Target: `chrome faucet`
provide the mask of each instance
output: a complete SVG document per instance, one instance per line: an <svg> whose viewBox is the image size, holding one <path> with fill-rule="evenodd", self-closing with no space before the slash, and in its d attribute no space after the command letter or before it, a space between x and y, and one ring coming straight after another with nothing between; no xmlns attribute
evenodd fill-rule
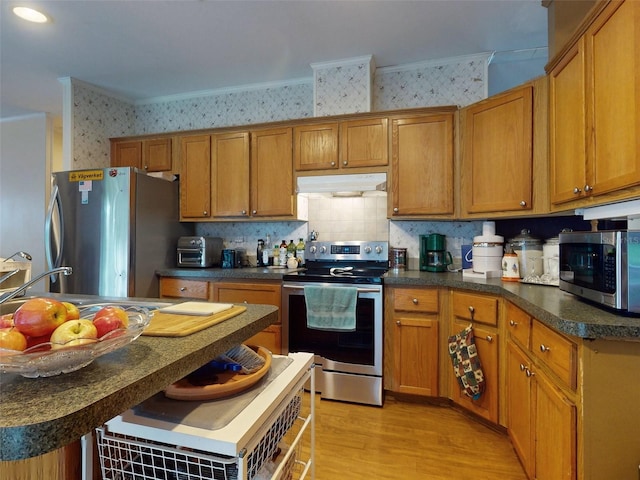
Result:
<svg viewBox="0 0 640 480"><path fill-rule="evenodd" d="M22 251L19 251L4 259L3 262L6 262L14 257L19 256L27 260L27 261L31 261L32 260L32 256L26 252Z"/></svg>
<svg viewBox="0 0 640 480"><path fill-rule="evenodd" d="M55 274L62 273L67 276L72 274L72 268L67 266L62 266L45 272L39 275L22 285L11 291L7 292L0 296L0 305L11 299L19 295L20 293L25 291L40 280L46 276Z"/></svg>

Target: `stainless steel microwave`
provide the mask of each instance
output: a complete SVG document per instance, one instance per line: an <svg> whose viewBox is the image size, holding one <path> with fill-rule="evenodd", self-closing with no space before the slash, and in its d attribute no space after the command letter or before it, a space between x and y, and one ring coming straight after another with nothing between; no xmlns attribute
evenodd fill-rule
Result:
<svg viewBox="0 0 640 480"><path fill-rule="evenodd" d="M602 231L598 232L560 232L560 262L559 285L561 289L601 305L625 312L640 313L640 231Z"/></svg>

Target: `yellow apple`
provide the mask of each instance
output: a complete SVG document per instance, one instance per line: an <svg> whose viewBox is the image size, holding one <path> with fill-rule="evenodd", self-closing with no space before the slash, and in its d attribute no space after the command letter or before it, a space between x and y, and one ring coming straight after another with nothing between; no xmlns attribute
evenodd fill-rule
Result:
<svg viewBox="0 0 640 480"><path fill-rule="evenodd" d="M62 304L66 307L67 311L67 319L66 321L78 319L80 318L80 312L77 306L69 302L63 301Z"/></svg>
<svg viewBox="0 0 640 480"><path fill-rule="evenodd" d="M63 348L97 342L97 330L92 321L87 319L78 319L66 322L56 328L51 335L52 348Z"/></svg>
<svg viewBox="0 0 640 480"><path fill-rule="evenodd" d="M15 328L11 327L12 328L6 328L0 329L0 349L4 349L16 351L24 351L27 347L27 341L25 336ZM1 355L7 352L0 352L0 356Z"/></svg>

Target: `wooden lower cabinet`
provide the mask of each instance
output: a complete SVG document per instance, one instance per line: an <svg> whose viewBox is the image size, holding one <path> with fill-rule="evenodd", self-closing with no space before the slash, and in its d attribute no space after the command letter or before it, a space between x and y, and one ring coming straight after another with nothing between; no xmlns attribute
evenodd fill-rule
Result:
<svg viewBox="0 0 640 480"><path fill-rule="evenodd" d="M244 281L226 282L212 282L213 300L217 302L243 304L241 303L274 305L279 308L277 324L271 325L261 332L250 338L245 343L253 345L259 345L264 347L276 354L282 353L281 334L281 319L280 315L281 303L281 286L280 282L257 282L249 283Z"/></svg>
<svg viewBox="0 0 640 480"><path fill-rule="evenodd" d="M391 360L391 369L387 372L386 387L389 391L425 396L438 396L439 374L439 329L440 295L438 289L404 288L387 289L386 302L385 334L386 354Z"/></svg>
<svg viewBox="0 0 640 480"><path fill-rule="evenodd" d="M8 480L33 480L37 479L58 480L76 480L82 478L82 461L80 441L75 441L70 444L39 456L20 460L10 461L0 461L0 478Z"/></svg>
<svg viewBox="0 0 640 480"><path fill-rule="evenodd" d="M456 403L476 414L494 423L499 424L499 367L500 333L498 326L500 301L499 297L459 291L453 291L451 297L452 303L451 334L458 333L471 324L473 328L476 346L480 360L485 382L485 391L476 401L465 394L459 387L452 370L450 369L452 380L451 398Z"/></svg>
<svg viewBox="0 0 640 480"><path fill-rule="evenodd" d="M209 282L202 280L191 280L179 278L162 277L159 282L160 298L180 298L202 300L206 301L210 299L209 288Z"/></svg>

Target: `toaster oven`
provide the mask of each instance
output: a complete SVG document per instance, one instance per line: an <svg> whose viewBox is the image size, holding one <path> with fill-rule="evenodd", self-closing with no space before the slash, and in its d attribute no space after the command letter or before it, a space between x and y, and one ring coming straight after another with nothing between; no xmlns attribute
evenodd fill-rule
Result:
<svg viewBox="0 0 640 480"><path fill-rule="evenodd" d="M223 245L222 239L217 237L195 236L185 236L179 238L177 248L177 263L178 267L185 267L206 268L220 265L221 253Z"/></svg>

